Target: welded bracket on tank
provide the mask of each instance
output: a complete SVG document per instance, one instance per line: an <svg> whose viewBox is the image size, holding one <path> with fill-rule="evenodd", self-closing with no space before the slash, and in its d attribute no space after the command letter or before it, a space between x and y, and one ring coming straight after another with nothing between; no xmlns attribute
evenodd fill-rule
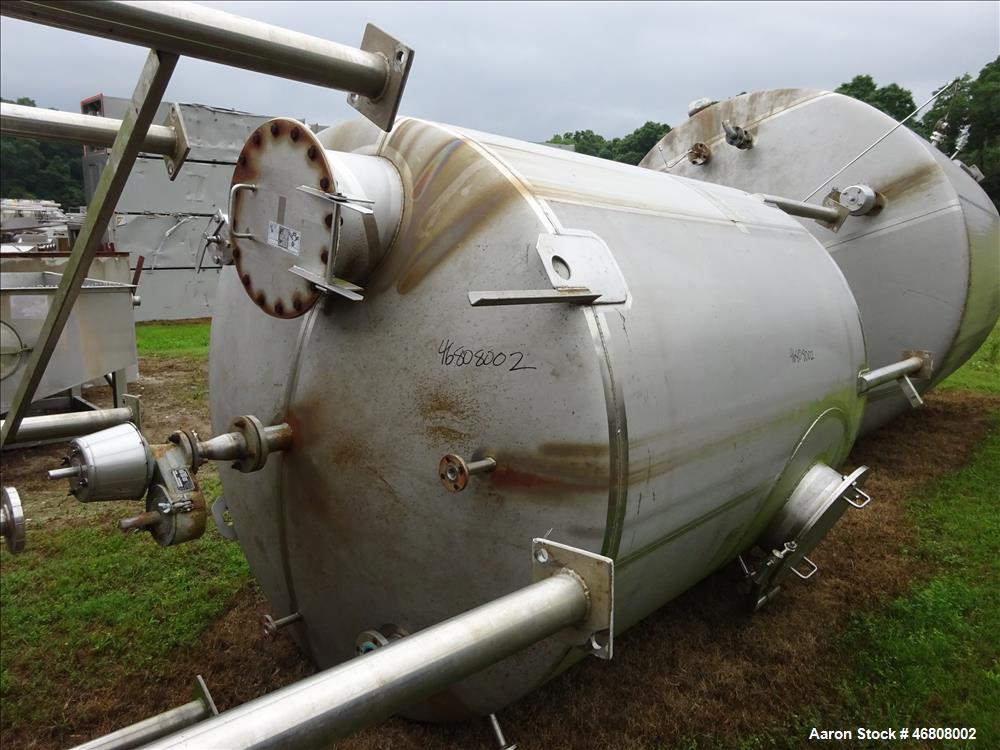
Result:
<svg viewBox="0 0 1000 750"><path fill-rule="evenodd" d="M837 212L837 218L832 221L825 221L817 218L817 223L835 233L837 233L850 215L849 209L840 202L841 195L839 190L833 189L823 198L822 206L833 209Z"/></svg>
<svg viewBox="0 0 1000 750"><path fill-rule="evenodd" d="M532 581L536 582L567 571L581 579L586 587L589 605L586 617L581 622L557 635L570 645L584 648L595 657L608 660L612 658L614 618L614 564L613 559L543 538L535 538L532 542Z"/></svg>
<svg viewBox="0 0 1000 750"><path fill-rule="evenodd" d="M931 352L924 350L907 350L902 353L903 359L898 362L872 370L868 370L859 374L857 390L859 394L863 394L883 384L895 381L909 401L912 407L917 408L923 404L923 400L910 378L929 379L933 373L933 357Z"/></svg>
<svg viewBox="0 0 1000 750"><path fill-rule="evenodd" d="M388 132L392 129L410 70L414 54L414 50L369 22L366 27L360 50L377 54L386 60L388 73L384 89L378 97L371 98L352 93L347 96L348 103L384 131Z"/></svg>
<svg viewBox="0 0 1000 750"><path fill-rule="evenodd" d="M567 303L584 305L593 303L601 296L585 288L576 289L546 290L481 291L469 292L468 297L472 307L515 305Z"/></svg>
<svg viewBox="0 0 1000 750"><path fill-rule="evenodd" d="M174 103L171 107L166 120L165 125L174 131L176 138L174 150L168 154L164 155L163 159L170 181L175 180L191 149L190 141L181 110L178 104Z"/></svg>
<svg viewBox="0 0 1000 750"><path fill-rule="evenodd" d="M599 236L587 230L564 229L558 234L539 234L536 244L536 249L553 289L585 288L599 296L593 304L613 304L627 301L628 289L624 278L609 248Z"/></svg>

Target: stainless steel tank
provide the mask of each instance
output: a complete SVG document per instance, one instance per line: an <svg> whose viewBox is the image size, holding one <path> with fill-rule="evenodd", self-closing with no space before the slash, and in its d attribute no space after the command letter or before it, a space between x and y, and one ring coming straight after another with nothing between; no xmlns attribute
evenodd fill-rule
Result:
<svg viewBox="0 0 1000 750"><path fill-rule="evenodd" d="M897 125L891 117L851 97L812 89L781 89L745 94L698 109L689 119L669 132L640 163L643 167L712 183L819 204L830 190L862 185L870 187L885 204L880 210L848 218L837 233L809 218L800 221L826 247L848 279L861 311L872 368L905 358L904 351L923 350L933 357L933 377L915 383L924 392L952 373L977 350L996 323L1000 306L1000 218L989 198L965 169L903 125L842 172L835 174ZM862 432L868 432L909 407L901 390L890 383L871 392ZM736 148L727 143L723 122L746 129L752 136L752 148ZM684 158L696 143L708 149L710 158Z"/></svg>
<svg viewBox="0 0 1000 750"><path fill-rule="evenodd" d="M294 121L279 119L260 127L246 144L236 171L230 219L235 264L222 270L212 327L210 382L212 420L218 433L239 413L292 425L295 444L253 475L221 467L222 484L240 543L276 615L301 614L291 628L308 654L324 668L354 656L359 633L412 633L523 586L531 538L541 536L615 558L615 630L623 630L788 522L788 500L811 470L842 464L857 434L865 403L856 386L867 359L857 306L842 273L821 243L793 219L742 191L421 120L402 118L388 135L352 123L316 136ZM555 637L460 682L410 714L443 721L493 711L532 690L581 656ZM496 465L467 477L465 491L451 492L441 459L451 454ZM817 486L808 514L832 502L830 479Z"/></svg>

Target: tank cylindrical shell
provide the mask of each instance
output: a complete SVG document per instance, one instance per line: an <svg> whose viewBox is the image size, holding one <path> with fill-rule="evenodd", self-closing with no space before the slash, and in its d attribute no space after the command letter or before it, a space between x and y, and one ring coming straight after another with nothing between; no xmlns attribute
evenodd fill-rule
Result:
<svg viewBox="0 0 1000 750"><path fill-rule="evenodd" d="M212 330L210 388L213 423L219 431L238 413L293 425L295 444L254 475L219 469L239 540L276 614L302 613L294 628L304 647L321 667L352 657L357 634L387 624L412 633L516 589L528 582L531 538L541 536L616 558L615 624L623 630L751 545L809 467L819 460L837 467L854 441L864 403L855 385L866 358L857 307L840 271L821 245L795 221L740 192L557 150L404 118L374 146L352 127L320 136L326 148L350 147L390 160L402 179L403 208L397 239L366 280L361 303L330 297L292 321L262 314L231 267L222 270ZM581 655L553 638L471 677L410 713L424 718L452 719L496 710L538 686ZM471 307L469 292L552 291L553 274L608 289L614 304ZM438 464L448 454L496 460L493 471L472 475L462 493L441 486ZM538 249L579 243L596 255L556 258Z"/></svg>
<svg viewBox="0 0 1000 750"><path fill-rule="evenodd" d="M832 189L864 184L876 191L885 208L865 215L849 217L838 232L804 218L799 222L824 244L847 278L861 310L871 368L878 368L906 358L914 350L930 351L934 363L932 378L913 380L919 391L926 391L956 369L978 349L996 323L1000 307L1000 219L988 196L960 166L903 125L841 173L836 174L897 124L891 117L851 97L811 89L783 89L750 93L710 105L670 131L644 158L640 166L660 171L699 142L711 147L712 160L697 166L681 158L669 173L750 191L819 203ZM904 393L892 382L870 392L862 432L869 432L910 407ZM754 138L752 150L737 150L724 142L723 119L750 129Z"/></svg>

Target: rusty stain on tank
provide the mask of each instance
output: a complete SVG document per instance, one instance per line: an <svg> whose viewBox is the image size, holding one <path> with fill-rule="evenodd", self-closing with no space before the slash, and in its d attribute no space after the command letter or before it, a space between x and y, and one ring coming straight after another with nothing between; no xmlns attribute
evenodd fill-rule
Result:
<svg viewBox="0 0 1000 750"><path fill-rule="evenodd" d="M876 191L884 196L887 202L887 207L891 209L893 201L897 201L911 193L931 188L941 180L942 168L934 161L930 159L925 163L920 165L916 168L885 183L880 183L873 186Z"/></svg>
<svg viewBox="0 0 1000 750"><path fill-rule="evenodd" d="M368 287L386 289L394 285L399 294L407 294L451 254L457 250L488 221L522 196L498 169L461 138L441 139L442 133L418 121L408 120L398 125L386 143L385 156L406 161L406 169L399 170L404 177L404 194L407 198L396 242Z"/></svg>

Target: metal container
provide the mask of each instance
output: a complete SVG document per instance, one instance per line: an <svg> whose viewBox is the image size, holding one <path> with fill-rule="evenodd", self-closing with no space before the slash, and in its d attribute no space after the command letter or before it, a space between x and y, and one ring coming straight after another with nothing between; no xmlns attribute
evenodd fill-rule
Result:
<svg viewBox="0 0 1000 750"><path fill-rule="evenodd" d="M36 392L36 398L43 398L119 371L134 369L137 365L133 311L134 286L88 278L84 282L76 303ZM9 407L58 287L61 274L50 272L5 272L0 297L0 320L3 326L3 375L0 387L3 412Z"/></svg>
<svg viewBox="0 0 1000 750"><path fill-rule="evenodd" d="M213 316L209 390L216 433L239 413L293 425L294 444L254 476L219 467L239 541L276 614L301 613L290 629L320 667L353 657L358 634L380 628L413 633L523 586L528 539L541 536L615 558L615 626L622 631L752 545L817 462L839 467L856 437L864 405L855 382L866 361L858 310L845 279L822 245L794 220L742 192L564 151L404 118L376 142L368 128L352 124L289 142L291 121L279 119L250 137L233 182L242 187L231 217L237 267L223 267ZM438 721L488 713L519 698L580 658L581 652L550 638L451 687L408 714ZM368 263L358 262L362 217L343 202L373 207ZM328 260L333 209L345 217L341 237L348 257ZM465 488L444 487L439 465L466 465ZM401 205L394 210L392 186L374 184L388 163L398 176ZM283 245L268 229L276 223L298 238ZM312 286L292 266L314 268ZM322 278L323 261L338 272Z"/></svg>
<svg viewBox="0 0 1000 750"><path fill-rule="evenodd" d="M870 188L885 205L879 210L849 217L838 232L809 219L799 220L827 249L844 273L860 306L872 368L877 368L906 358L914 350L929 352L933 360L932 378L914 383L924 392L949 375L976 351L996 324L1000 306L1000 218L989 198L964 169L904 125L842 172L836 173L898 124L891 117L853 98L813 89L783 89L749 93L709 105L669 132L643 160L640 166L713 183L820 204L833 187L846 192L840 201L849 207L864 209L864 192L851 186ZM871 392L862 432L868 432L909 408L905 394L891 382ZM723 121L743 126L753 134L752 149L732 148L725 140ZM706 163L683 157L697 144L707 146L712 156Z"/></svg>

